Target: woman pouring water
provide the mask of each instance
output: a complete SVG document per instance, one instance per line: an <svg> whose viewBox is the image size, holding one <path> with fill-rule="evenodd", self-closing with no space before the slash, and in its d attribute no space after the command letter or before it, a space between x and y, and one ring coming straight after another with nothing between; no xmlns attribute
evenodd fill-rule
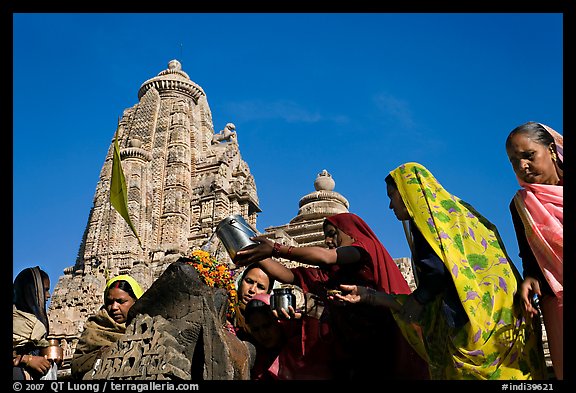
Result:
<svg viewBox="0 0 576 393"><path fill-rule="evenodd" d="M390 312L376 313L365 305L347 305L345 309L336 302L331 302L331 291L339 289L340 284L362 285L381 291L398 294L410 294L410 288L394 261L368 225L358 216L352 213L341 213L326 218L323 224L326 248L317 246L301 247L287 246L275 243L263 236L252 237L260 244L237 253L236 262L239 266L256 262L271 276L280 282L299 286L306 292L313 293L324 301L324 312L314 325L309 323L305 326L307 345L314 345L314 341L331 340L330 350L335 361L335 375L350 380L379 379L428 379L427 366L406 341L397 326ZM318 267L310 268L301 266L290 269L272 258L283 258Z"/></svg>

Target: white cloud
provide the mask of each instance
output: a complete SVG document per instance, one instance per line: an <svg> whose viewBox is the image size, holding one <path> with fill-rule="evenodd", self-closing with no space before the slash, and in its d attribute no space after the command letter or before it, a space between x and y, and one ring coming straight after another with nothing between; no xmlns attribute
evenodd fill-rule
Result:
<svg viewBox="0 0 576 393"><path fill-rule="evenodd" d="M273 102L267 102L260 100L252 100L248 101L230 102L224 104L227 110L235 115L236 118L244 121L257 120L281 119L289 123L316 123L324 121L339 123L346 123L348 120L346 116L327 116L304 107L294 102L285 100L281 100Z"/></svg>
<svg viewBox="0 0 576 393"><path fill-rule="evenodd" d="M380 93L374 97L374 102L378 110L380 110L385 117L393 123L397 123L404 128L409 129L414 129L415 123L409 105L406 101L397 98L385 93Z"/></svg>

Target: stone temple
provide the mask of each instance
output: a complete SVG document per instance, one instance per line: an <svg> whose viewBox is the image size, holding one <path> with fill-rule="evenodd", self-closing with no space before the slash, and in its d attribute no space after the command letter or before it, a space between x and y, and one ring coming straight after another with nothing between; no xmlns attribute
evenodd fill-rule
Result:
<svg viewBox="0 0 576 393"><path fill-rule="evenodd" d="M109 203L114 134L110 132L111 142L101 170L88 220L74 265L66 268L55 286L48 312L51 326L50 336L61 339L65 359L64 368L71 357L86 320L102 306L102 296L107 278L122 274L129 274L136 278L146 291L172 262L198 248L209 246L213 255L232 263L222 245L213 234L218 222L232 214L240 214L255 228L260 210L255 180L240 153L239 142L241 138L233 123L227 123L221 131L216 132L205 92L183 71L179 61L171 60L166 69L142 84L138 92L138 103L122 112L117 131L122 166L126 180L130 217L141 241L141 245L128 225ZM349 204L345 197L334 191L335 183L328 171L322 170L313 181L314 190L300 199L297 214L290 222L265 229L264 236L289 245L323 245L322 222L325 216L348 211ZM415 288L408 257L396 260L410 285Z"/></svg>

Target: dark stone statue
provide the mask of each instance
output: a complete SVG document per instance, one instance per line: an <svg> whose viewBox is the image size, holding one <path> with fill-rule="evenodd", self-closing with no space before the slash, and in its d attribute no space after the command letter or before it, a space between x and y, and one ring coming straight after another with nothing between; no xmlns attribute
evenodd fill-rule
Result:
<svg viewBox="0 0 576 393"><path fill-rule="evenodd" d="M126 335L114 344L112 350L103 357L86 376L85 379L151 380L248 380L255 355L255 350L252 344L240 340L226 329L227 294L224 289L210 287L203 283L194 267L183 262L178 261L171 264L131 308L128 315Z"/></svg>

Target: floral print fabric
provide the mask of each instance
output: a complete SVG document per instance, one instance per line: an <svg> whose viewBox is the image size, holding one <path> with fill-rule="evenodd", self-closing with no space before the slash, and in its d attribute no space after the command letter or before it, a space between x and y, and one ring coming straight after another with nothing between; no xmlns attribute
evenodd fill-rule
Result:
<svg viewBox="0 0 576 393"><path fill-rule="evenodd" d="M425 167L416 163L405 163L391 172L403 200L415 224L448 269L460 296L460 300L468 316L469 322L459 329L450 329L442 317L441 302L435 301L425 309L421 324L422 333L414 332L414 326L404 324L396 315L397 321L410 342L421 350L423 345L427 352L432 379L541 379L544 374L544 361L538 336L524 317L519 302L515 300L520 277L515 267L506 253L496 228L471 206L445 190ZM416 343L418 336L422 337L423 343Z"/></svg>

